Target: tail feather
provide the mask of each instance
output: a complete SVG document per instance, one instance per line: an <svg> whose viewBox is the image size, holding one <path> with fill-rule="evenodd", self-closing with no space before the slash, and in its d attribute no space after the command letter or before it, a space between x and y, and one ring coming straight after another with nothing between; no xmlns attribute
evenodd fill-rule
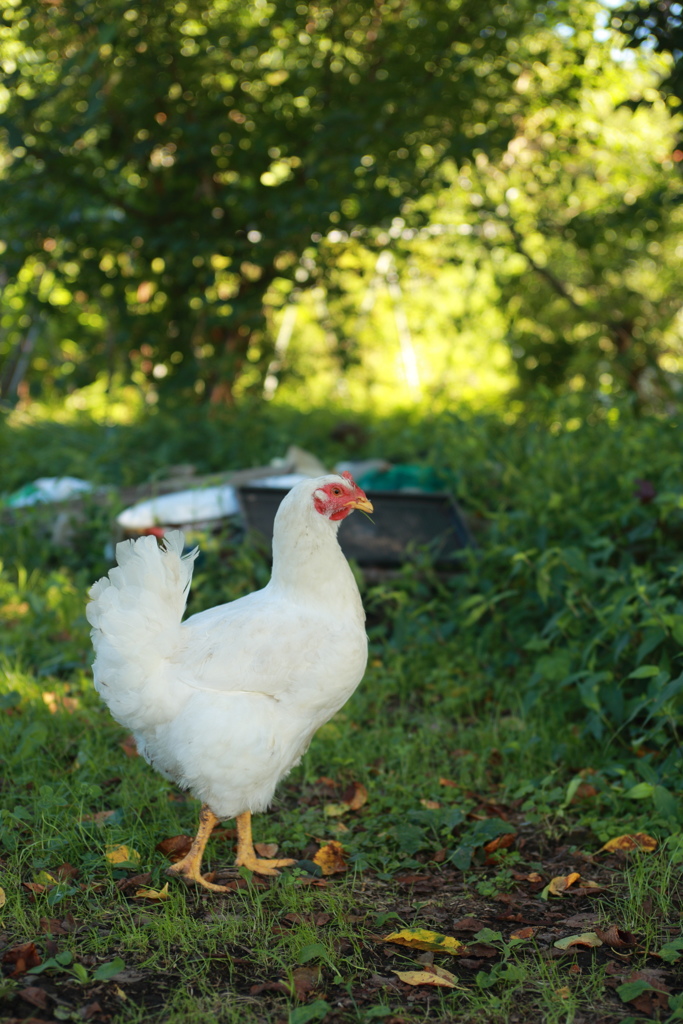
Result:
<svg viewBox="0 0 683 1024"><path fill-rule="evenodd" d="M177 710L178 696L164 670L165 661L175 650L180 639L179 629L186 604L197 549L183 556L184 536L179 530L166 535L162 548L152 536L118 544L116 551L118 565L91 587L86 614L93 628L91 634L96 654L93 670L96 688L117 720L132 730L151 728L168 720Z"/></svg>

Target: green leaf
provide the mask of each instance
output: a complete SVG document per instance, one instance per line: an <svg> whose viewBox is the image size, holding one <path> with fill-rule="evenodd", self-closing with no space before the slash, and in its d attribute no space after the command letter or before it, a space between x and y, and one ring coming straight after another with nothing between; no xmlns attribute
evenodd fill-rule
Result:
<svg viewBox="0 0 683 1024"><path fill-rule="evenodd" d="M306 1006L299 1007L290 1011L289 1020L289 1024L308 1024L310 1021L323 1020L327 1014L331 1011L331 1006L325 1000L318 1000Z"/></svg>
<svg viewBox="0 0 683 1024"><path fill-rule="evenodd" d="M651 783L641 782L634 786L625 793L625 797L629 799L645 799L653 797L655 788Z"/></svg>
<svg viewBox="0 0 683 1024"><path fill-rule="evenodd" d="M69 951L64 951L56 954L55 959L59 965L67 966L71 964L73 960L73 954Z"/></svg>
<svg viewBox="0 0 683 1024"><path fill-rule="evenodd" d="M327 959L328 955L327 951L321 943L315 943L304 946L299 955L299 963L304 964L313 959L318 958Z"/></svg>
<svg viewBox="0 0 683 1024"><path fill-rule="evenodd" d="M673 964L679 961L683 955L683 935L669 941L656 953L656 956L668 963Z"/></svg>
<svg viewBox="0 0 683 1024"><path fill-rule="evenodd" d="M677 820L680 812L679 802L673 793L665 787L661 785L654 785L654 802L656 810L665 817L670 819Z"/></svg>
<svg viewBox="0 0 683 1024"><path fill-rule="evenodd" d="M71 969L71 972L76 979L83 984L87 984L90 979L87 969L82 964L74 963Z"/></svg>
<svg viewBox="0 0 683 1024"><path fill-rule="evenodd" d="M111 979L125 969L125 962L118 957L112 961L102 964L93 972L93 979L97 981L106 981Z"/></svg>
<svg viewBox="0 0 683 1024"><path fill-rule="evenodd" d="M642 679L654 677L660 673L660 667L653 665L643 665L636 669L627 676L628 679Z"/></svg>
<svg viewBox="0 0 683 1024"><path fill-rule="evenodd" d="M636 980L636 981L624 983L616 989L617 993L623 1002L629 1002L635 999L646 991L654 991L654 987L649 982L642 980Z"/></svg>

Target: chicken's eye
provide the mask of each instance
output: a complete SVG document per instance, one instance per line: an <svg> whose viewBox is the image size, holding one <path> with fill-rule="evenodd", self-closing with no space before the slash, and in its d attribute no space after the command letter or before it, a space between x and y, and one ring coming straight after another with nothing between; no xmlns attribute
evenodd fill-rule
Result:
<svg viewBox="0 0 683 1024"><path fill-rule="evenodd" d="M335 487L334 489L333 487L333 493L334 495L338 495L341 494L341 490L340 489Z"/></svg>

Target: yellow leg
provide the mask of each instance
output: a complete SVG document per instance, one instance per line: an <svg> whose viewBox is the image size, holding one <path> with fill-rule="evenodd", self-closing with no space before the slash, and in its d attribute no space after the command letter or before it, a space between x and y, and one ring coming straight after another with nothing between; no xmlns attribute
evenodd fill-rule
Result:
<svg viewBox="0 0 683 1024"><path fill-rule="evenodd" d="M251 812L247 811L236 817L236 822L238 835L237 852L235 863L238 866L244 866L257 874L272 876L279 874L278 868L295 865L296 860L290 859L266 859L258 857L253 847L251 824Z"/></svg>
<svg viewBox="0 0 683 1024"><path fill-rule="evenodd" d="M166 873L171 876L180 878L188 884L194 883L214 892L226 892L230 890L225 886L217 885L208 881L201 873L201 865L203 854L212 830L219 820L205 803L201 809L199 819L199 827L189 852L184 858L168 868Z"/></svg>

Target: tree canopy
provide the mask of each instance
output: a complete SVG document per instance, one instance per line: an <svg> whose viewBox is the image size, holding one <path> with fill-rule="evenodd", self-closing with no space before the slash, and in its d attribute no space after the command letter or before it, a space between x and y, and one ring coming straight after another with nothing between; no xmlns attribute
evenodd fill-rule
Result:
<svg viewBox="0 0 683 1024"><path fill-rule="evenodd" d="M260 388L273 358L274 320L267 312L281 308L294 291L322 283L334 295L336 267L329 261L330 239L377 247L377 235L400 216L413 233L443 219L471 226L457 237L476 249L439 248L435 262L490 262L496 302L511 325L508 340L520 372L553 385L573 373L570 344L590 338L593 355L628 335L630 374L639 374L677 311L664 267L673 245L670 214L681 195L668 146L672 109L661 104L636 137L618 85L619 69L607 60L607 44L594 40L597 5L565 0L484 5L476 0L347 0L331 5L269 0L83 0L76 4L14 1L4 9L0 49L5 75L4 115L5 167L0 182L0 231L6 280L0 374L5 395L29 370L49 381L66 369L71 387L92 379L93 367L201 396L230 400L240 377ZM642 241L651 261L634 286L631 256L621 272L614 263Z"/></svg>

